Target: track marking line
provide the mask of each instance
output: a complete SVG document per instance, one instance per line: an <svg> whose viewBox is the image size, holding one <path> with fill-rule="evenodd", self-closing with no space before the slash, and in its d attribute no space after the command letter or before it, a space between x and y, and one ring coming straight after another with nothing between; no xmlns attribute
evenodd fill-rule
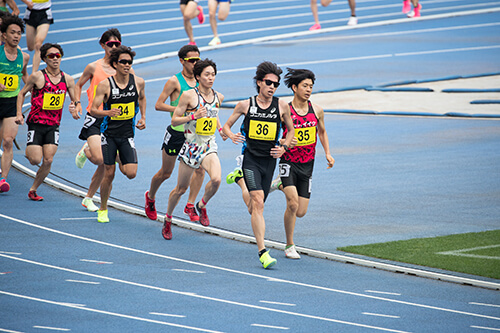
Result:
<svg viewBox="0 0 500 333"><path fill-rule="evenodd" d="M189 326L183 325L167 322L154 320L145 318L112 312L85 307L74 306L67 303L62 303L34 297L18 294L8 292L0 290L0 294L6 295L23 299L28 300L40 302L55 305L62 306L79 310L103 314L129 319L146 322L159 324L198 331L214 333L222 333L222 332L205 329Z"/></svg>
<svg viewBox="0 0 500 333"><path fill-rule="evenodd" d="M22 333L24 332L9 330L0 328L0 332L15 333Z"/></svg>
<svg viewBox="0 0 500 333"><path fill-rule="evenodd" d="M288 330L291 328L285 327L273 326L269 325L257 324L251 324L251 326L256 327L268 328L273 329Z"/></svg>
<svg viewBox="0 0 500 333"><path fill-rule="evenodd" d="M269 281L285 283L302 287L355 296L379 300L393 303L406 305L464 315L483 318L498 320L500 321L500 317L496 317L450 309L434 306L404 301L353 292L332 288L281 279L274 279L267 276L216 266L179 258L164 255L128 247L110 243L72 234L43 226L18 219L0 213L0 217L19 223L50 232L77 239L84 240L89 242L137 253L166 259L218 270L250 277L265 279ZM54 266L40 263L16 257L0 254L0 257L10 258L11 259L62 270L69 270ZM84 274L90 276L88 273L79 273L77 274Z"/></svg>
<svg viewBox="0 0 500 333"><path fill-rule="evenodd" d="M490 304L482 303L470 302L467 304L476 305L491 307L499 307L500 309L500 305Z"/></svg>
<svg viewBox="0 0 500 333"><path fill-rule="evenodd" d="M399 316L389 315L373 313L366 312L362 312L362 314L371 316L375 316L389 318L399 319L401 317Z"/></svg>
<svg viewBox="0 0 500 333"><path fill-rule="evenodd" d="M13 255L20 255L23 253L10 252L0 251L0 253L4 254Z"/></svg>
<svg viewBox="0 0 500 333"><path fill-rule="evenodd" d="M64 331L71 331L71 329L63 328L50 327L44 326L33 326L33 328L49 330Z"/></svg>
<svg viewBox="0 0 500 333"><path fill-rule="evenodd" d="M296 304L290 303L286 303L270 301L261 300L258 302L262 303L278 305L289 306L296 306Z"/></svg>
<svg viewBox="0 0 500 333"><path fill-rule="evenodd" d="M470 326L471 328L475 328L480 329L494 331L500 331L500 328L483 327L481 327L483 326Z"/></svg>
<svg viewBox="0 0 500 333"><path fill-rule="evenodd" d="M478 250L495 248L500 247L500 243L495 245L485 246L470 248L456 250L450 251L437 252L436 254L445 255L449 255L467 257L483 259L485 259L500 260L500 257L496 256L492 256L478 255L465 253L468 252L474 251Z"/></svg>
<svg viewBox="0 0 500 333"><path fill-rule="evenodd" d="M369 290L365 290L365 292L371 293L382 294L388 295L401 296L401 294L399 293L388 292L380 291Z"/></svg>
<svg viewBox="0 0 500 333"><path fill-rule="evenodd" d="M100 282L86 281L78 280L66 279L65 281L74 283L91 284L95 285L99 285L101 284Z"/></svg>
<svg viewBox="0 0 500 333"><path fill-rule="evenodd" d="M165 313L151 312L149 312L149 314L154 315L170 317L181 318L186 318L186 316L184 315L169 314Z"/></svg>
<svg viewBox="0 0 500 333"><path fill-rule="evenodd" d="M172 269L172 271L184 272L191 273L201 274L205 274L207 272L201 271L190 270L182 269Z"/></svg>
<svg viewBox="0 0 500 333"><path fill-rule="evenodd" d="M80 261L85 262L93 263L102 264L113 264L113 262L100 261L96 260L84 259L80 259Z"/></svg>
<svg viewBox="0 0 500 333"><path fill-rule="evenodd" d="M65 221L78 220L95 220L98 218L94 217L83 217L79 218L60 218L61 221Z"/></svg>

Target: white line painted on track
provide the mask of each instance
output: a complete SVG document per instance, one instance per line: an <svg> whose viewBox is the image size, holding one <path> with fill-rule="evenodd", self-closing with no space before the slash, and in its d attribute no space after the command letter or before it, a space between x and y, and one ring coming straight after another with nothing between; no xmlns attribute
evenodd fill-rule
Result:
<svg viewBox="0 0 500 333"><path fill-rule="evenodd" d="M0 328L0 332L15 333L22 333L24 332L9 330Z"/></svg>
<svg viewBox="0 0 500 333"><path fill-rule="evenodd" d="M80 259L80 261L85 262L95 263L100 264L113 264L113 262L109 262L96 260L84 259Z"/></svg>
<svg viewBox="0 0 500 333"><path fill-rule="evenodd" d="M467 304L476 305L491 307L499 307L500 309L500 305L491 304L481 303L474 302L470 302Z"/></svg>
<svg viewBox="0 0 500 333"><path fill-rule="evenodd" d="M363 312L362 313L362 314L371 316L375 316L389 318L399 319L400 317L398 316L382 314L375 313Z"/></svg>
<svg viewBox="0 0 500 333"><path fill-rule="evenodd" d="M174 271L182 272L193 273L200 274L204 274L207 272L201 271L190 270L182 269L171 269Z"/></svg>
<svg viewBox="0 0 500 333"><path fill-rule="evenodd" d="M151 312L149 312L149 314L154 315L170 317L181 318L186 318L186 316L184 315L169 314L165 313Z"/></svg>
<svg viewBox="0 0 500 333"><path fill-rule="evenodd" d="M98 218L94 217L83 217L79 218L61 218L59 219L63 221L80 220L95 220Z"/></svg>
<svg viewBox="0 0 500 333"><path fill-rule="evenodd" d="M258 302L269 304L279 305L288 306L296 306L296 304L290 303L286 303L270 301L261 300Z"/></svg>
<svg viewBox="0 0 500 333"><path fill-rule="evenodd" d="M388 292L380 291L369 290L365 290L365 292L372 293L381 294L390 295L401 296L401 294L399 293Z"/></svg>
<svg viewBox="0 0 500 333"><path fill-rule="evenodd" d="M475 328L485 330L496 331L500 331L500 328L485 327L479 326L470 326L471 328Z"/></svg>
<svg viewBox="0 0 500 333"><path fill-rule="evenodd" d="M222 332L205 329L189 326L166 322L154 320L149 319L135 316L127 315L114 312L107 311L101 310L85 307L85 308L52 301L44 299L17 294L4 291L0 290L0 294L1 294L33 301L62 306L85 311L109 315L124 318L136 320L146 322L159 324L198 331L216 333L222 333Z"/></svg>
<svg viewBox="0 0 500 333"><path fill-rule="evenodd" d="M64 328L60 328L44 326L33 326L33 328L49 330L62 331L71 331L70 329Z"/></svg>
<svg viewBox="0 0 500 333"><path fill-rule="evenodd" d="M20 255L23 253L9 252L0 251L0 253L12 255Z"/></svg>
<svg viewBox="0 0 500 333"><path fill-rule="evenodd" d="M185 263L223 271L262 279L271 280L268 276L261 275L202 263L184 259L168 256L146 251L123 246L97 240L64 232L25 221L5 215L0 213L0 217L36 228L62 235L69 237L107 246L133 252ZM337 293L373 299L412 306L447 312L491 319L500 320L500 317L487 316L480 314L473 313L450 309L422 304L397 300L342 290L303 283L280 279L271 279L276 282L287 283L298 286ZM0 254L0 256L20 261L28 262L34 264L61 269L54 266L38 263L24 259L13 257L6 255Z"/></svg>
<svg viewBox="0 0 500 333"><path fill-rule="evenodd" d="M287 327L273 326L269 325L257 324L253 323L255 324L251 324L251 326L255 327L259 327L272 329L289 330L289 328Z"/></svg>
<svg viewBox="0 0 500 333"><path fill-rule="evenodd" d="M77 280L67 279L64 281L75 283L90 284L94 285L98 285L102 284L99 282L87 281Z"/></svg>
<svg viewBox="0 0 500 333"><path fill-rule="evenodd" d="M84 307L87 305L83 304L74 303L62 302L58 302L62 305L66 305L74 307Z"/></svg>

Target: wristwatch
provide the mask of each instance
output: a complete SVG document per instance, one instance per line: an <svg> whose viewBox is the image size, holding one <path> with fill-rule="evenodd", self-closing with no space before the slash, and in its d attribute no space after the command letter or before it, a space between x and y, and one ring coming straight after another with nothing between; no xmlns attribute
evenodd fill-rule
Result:
<svg viewBox="0 0 500 333"><path fill-rule="evenodd" d="M282 144L284 145L281 145L285 150L286 151L290 150L289 149L289 148L286 144Z"/></svg>
<svg viewBox="0 0 500 333"><path fill-rule="evenodd" d="M78 101L75 101L74 103L75 107L82 102Z"/></svg>

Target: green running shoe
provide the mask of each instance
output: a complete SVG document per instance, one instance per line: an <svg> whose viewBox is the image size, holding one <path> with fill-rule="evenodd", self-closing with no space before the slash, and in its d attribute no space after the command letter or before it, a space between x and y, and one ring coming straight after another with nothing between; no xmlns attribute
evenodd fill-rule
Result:
<svg viewBox="0 0 500 333"><path fill-rule="evenodd" d="M265 269L267 269L273 266L277 263L277 260L271 257L268 250L265 253L261 255L259 259Z"/></svg>
<svg viewBox="0 0 500 333"><path fill-rule="evenodd" d="M235 183L235 178L241 178L243 177L243 173L241 168L240 167L236 167L232 172L227 175L226 180L227 184L230 184Z"/></svg>
<svg viewBox="0 0 500 333"><path fill-rule="evenodd" d="M81 169L84 165L87 160L87 158L84 151L88 146L88 145L86 142L76 156L75 161L76 166Z"/></svg>
<svg viewBox="0 0 500 333"><path fill-rule="evenodd" d="M97 210L98 215L97 220L97 221L101 223L105 223L109 222L108 214L108 210L107 209L105 210Z"/></svg>

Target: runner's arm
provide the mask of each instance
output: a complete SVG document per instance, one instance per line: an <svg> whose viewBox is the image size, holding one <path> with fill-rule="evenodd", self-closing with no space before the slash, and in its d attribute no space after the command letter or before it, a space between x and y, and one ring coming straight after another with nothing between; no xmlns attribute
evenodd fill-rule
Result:
<svg viewBox="0 0 500 333"><path fill-rule="evenodd" d="M136 125L136 127L140 130L142 130L146 128L146 105L145 86L145 82L143 79L136 76L136 80L139 90L139 97L138 101L140 113L141 113L141 117L138 121Z"/></svg>
<svg viewBox="0 0 500 333"><path fill-rule="evenodd" d="M16 124L21 125L24 123L24 118L22 112L22 108L25 98L26 94L30 91L35 87L37 82L40 78L44 80L42 73L39 71L30 76L27 81L26 83L19 93L17 97L16 108L17 111L15 120Z"/></svg>
<svg viewBox="0 0 500 333"><path fill-rule="evenodd" d="M81 97L82 89L86 82L92 79L95 72L95 62L89 64L85 67L84 71L78 80L75 87L75 95L76 101L81 101ZM79 103L76 108L78 114L82 115L82 107L81 103Z"/></svg>
<svg viewBox="0 0 500 333"><path fill-rule="evenodd" d="M172 76L165 84L163 89L155 105L155 109L158 111L174 112L176 107L165 103L168 98L170 98L170 101L177 99L172 97L176 91L180 91L180 85L176 77Z"/></svg>
<svg viewBox="0 0 500 333"><path fill-rule="evenodd" d="M224 125L222 129L223 133L234 143L237 144L241 143L245 141L245 137L239 132L235 134L231 131L231 128L234 124L242 115L245 116L249 106L249 100L245 100L238 103L234 109L232 113Z"/></svg>
<svg viewBox="0 0 500 333"><path fill-rule="evenodd" d="M326 130L324 119L324 110L318 105L314 104L313 107L315 111L318 122L317 128L318 132L318 136L325 152L325 156L327 160L327 169L333 168L335 161L330 152L329 141L328 136Z"/></svg>
<svg viewBox="0 0 500 333"><path fill-rule="evenodd" d="M71 102L69 106L69 110L72 116L75 120L80 119L80 117L76 109L75 104L76 101L75 96L75 85L74 80L70 75L66 75L66 82L68 90L68 95L70 96Z"/></svg>

